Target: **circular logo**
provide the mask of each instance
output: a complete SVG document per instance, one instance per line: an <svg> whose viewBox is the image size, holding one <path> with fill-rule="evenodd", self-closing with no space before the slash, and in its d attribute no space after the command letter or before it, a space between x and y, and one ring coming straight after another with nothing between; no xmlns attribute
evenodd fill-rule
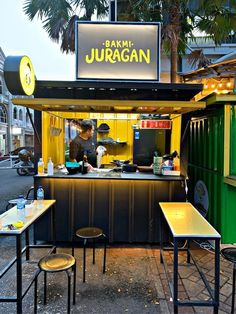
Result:
<svg viewBox="0 0 236 314"><path fill-rule="evenodd" d="M206 217L208 210L209 204L208 191L206 186L204 182L200 180L196 183L194 190L194 206L196 207L203 217Z"/></svg>
<svg viewBox="0 0 236 314"><path fill-rule="evenodd" d="M21 82L22 88L24 91L26 95L32 95L34 91L35 87L35 75L32 63L30 59L26 56L23 56L21 59L19 69L20 80Z"/></svg>
<svg viewBox="0 0 236 314"><path fill-rule="evenodd" d="M29 96L33 94L35 89L35 75L32 63L28 56L9 56L5 58L4 67L4 76L7 87L10 92L14 95L25 95Z"/></svg>

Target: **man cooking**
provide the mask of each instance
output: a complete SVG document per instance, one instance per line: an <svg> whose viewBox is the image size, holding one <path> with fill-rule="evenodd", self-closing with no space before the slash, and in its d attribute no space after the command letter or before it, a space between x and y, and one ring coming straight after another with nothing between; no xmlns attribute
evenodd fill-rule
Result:
<svg viewBox="0 0 236 314"><path fill-rule="evenodd" d="M96 148L93 140L94 128L94 124L92 120L88 119L85 119L79 122L79 134L71 141L70 146L70 160L73 161L78 162L83 160L83 156L86 155L88 160L88 163L94 167L98 166L97 165Z"/></svg>

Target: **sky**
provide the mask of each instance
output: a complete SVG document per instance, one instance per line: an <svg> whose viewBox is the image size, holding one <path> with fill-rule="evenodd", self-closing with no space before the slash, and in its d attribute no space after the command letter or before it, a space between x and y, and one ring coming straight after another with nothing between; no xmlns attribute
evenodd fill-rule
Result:
<svg viewBox="0 0 236 314"><path fill-rule="evenodd" d="M5 56L13 55L17 56L26 55L31 59L37 79L38 80L75 80L75 55L62 53L60 50L60 44L55 43L49 39L47 33L43 30L41 21L37 19L32 21L24 14L22 9L24 1L22 0L0 0L0 46L2 49Z"/></svg>

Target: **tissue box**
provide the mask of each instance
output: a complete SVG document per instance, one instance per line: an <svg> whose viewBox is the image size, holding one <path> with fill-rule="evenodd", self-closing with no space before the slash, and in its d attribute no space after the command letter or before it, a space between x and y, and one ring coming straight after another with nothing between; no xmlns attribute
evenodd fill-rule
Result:
<svg viewBox="0 0 236 314"><path fill-rule="evenodd" d="M174 170L172 170L162 169L162 175L171 176L180 176L180 171Z"/></svg>

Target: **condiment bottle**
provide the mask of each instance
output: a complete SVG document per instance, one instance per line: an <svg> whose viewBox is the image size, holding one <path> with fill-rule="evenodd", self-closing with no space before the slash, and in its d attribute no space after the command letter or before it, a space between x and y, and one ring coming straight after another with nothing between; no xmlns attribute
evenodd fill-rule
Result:
<svg viewBox="0 0 236 314"><path fill-rule="evenodd" d="M44 163L42 158L40 158L38 162L37 168L38 170L38 175L43 175L44 173Z"/></svg>
<svg viewBox="0 0 236 314"><path fill-rule="evenodd" d="M47 169L48 175L53 175L54 173L54 167L53 163L51 159L51 157L49 157L48 166L47 164Z"/></svg>
<svg viewBox="0 0 236 314"><path fill-rule="evenodd" d="M84 154L82 164L82 174L87 174L88 170L88 162L87 155Z"/></svg>

